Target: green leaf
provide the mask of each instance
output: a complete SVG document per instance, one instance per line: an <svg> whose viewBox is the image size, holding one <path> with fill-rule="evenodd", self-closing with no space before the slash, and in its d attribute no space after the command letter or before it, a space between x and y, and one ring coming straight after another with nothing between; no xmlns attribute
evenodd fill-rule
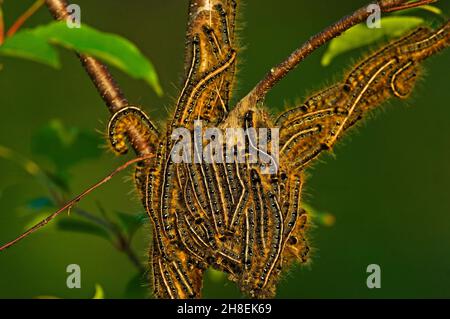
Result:
<svg viewBox="0 0 450 319"><path fill-rule="evenodd" d="M324 66L328 66L335 57L351 50L372 44L382 39L398 37L407 32L425 23L424 19L418 17L400 16L395 16L391 17L381 18L381 28L368 28L365 23L359 24L351 28L338 37L332 40L322 58L321 63Z"/></svg>
<svg viewBox="0 0 450 319"><path fill-rule="evenodd" d="M98 236L106 239L110 241L110 235L106 230L99 226L90 222L79 219L73 218L66 218L58 220L56 224L58 229L64 231L69 231L87 234Z"/></svg>
<svg viewBox="0 0 450 319"><path fill-rule="evenodd" d="M68 168L84 160L97 158L103 153L99 147L102 142L101 137L93 132L83 131L73 127L68 128L63 125L61 121L57 120L53 120L43 127L33 136L31 146L33 153L37 155L41 155L51 160L59 172L56 176L52 176L54 182L58 181L63 182L65 178L64 173Z"/></svg>
<svg viewBox="0 0 450 319"><path fill-rule="evenodd" d="M139 273L138 273L130 279L126 286L125 293L125 297L129 299L147 299L149 296L148 288L145 287L146 283L146 281L143 275Z"/></svg>
<svg viewBox="0 0 450 319"><path fill-rule="evenodd" d="M89 55L100 59L118 68L132 77L146 81L155 91L160 97L163 93L159 81L158 76L152 64L139 50L133 43L122 37L114 34L102 32L83 24L81 28L68 28L65 21L53 22L47 25L20 31L12 37L7 39L0 47L0 55L17 57L28 59L46 64L56 68L60 68L60 61L56 50L51 44L57 45Z"/></svg>
<svg viewBox="0 0 450 319"><path fill-rule="evenodd" d="M117 35L101 32L84 24L79 28L68 28L65 22L53 22L48 25L39 27L34 30L34 33L49 41L54 44L86 54L96 57L116 67L137 79L143 79L153 88L158 95L162 95L162 91L157 74L151 62L147 59L143 55L135 45L126 39Z"/></svg>
<svg viewBox="0 0 450 319"><path fill-rule="evenodd" d="M14 36L6 39L4 43L0 47L0 55L28 59L37 62L43 63L55 68L60 68L60 61L56 49L49 44L46 40L36 34L31 30L25 30L18 33Z"/></svg>

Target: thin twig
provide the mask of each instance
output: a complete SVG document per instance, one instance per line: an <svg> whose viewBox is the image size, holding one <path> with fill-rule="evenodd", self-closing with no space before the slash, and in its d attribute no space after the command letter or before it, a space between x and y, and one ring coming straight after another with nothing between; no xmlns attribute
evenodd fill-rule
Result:
<svg viewBox="0 0 450 319"><path fill-rule="evenodd" d="M131 160L127 162L113 171L108 176L96 183L67 203L63 207L34 226L15 239L0 247L0 252L10 247L28 236L47 224L59 215L66 210L71 208L83 198L97 188L109 181L113 176L129 167L129 166L141 161L143 161L155 157L152 155L148 155L140 157Z"/></svg>
<svg viewBox="0 0 450 319"><path fill-rule="evenodd" d="M252 89L250 93L238 103L244 107L248 107L248 105L255 105L263 101L266 95L273 86L282 79L301 62L313 52L328 42L353 26L366 20L372 13L368 8L368 6L364 6L350 15L345 17L336 23L327 28L323 31L312 37L298 49L291 54L286 60L270 70L262 80ZM436 2L436 0L420 0L413 2L409 2L409 0L380 0L378 3L382 13L398 11L428 4Z"/></svg>
<svg viewBox="0 0 450 319"><path fill-rule="evenodd" d="M7 37L10 37L14 35L26 21L44 5L45 1L46 0L37 0L34 4L21 15L13 24L9 29L6 34Z"/></svg>

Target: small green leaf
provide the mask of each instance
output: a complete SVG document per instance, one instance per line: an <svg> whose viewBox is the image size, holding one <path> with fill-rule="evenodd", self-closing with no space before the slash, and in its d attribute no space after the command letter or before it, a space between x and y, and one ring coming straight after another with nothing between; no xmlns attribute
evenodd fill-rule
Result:
<svg viewBox="0 0 450 319"><path fill-rule="evenodd" d="M34 33L48 40L52 43L86 54L96 57L120 69L135 78L145 80L155 91L159 95L163 94L156 71L150 61L146 59L136 46L125 38L113 34L101 32L84 24L79 28L68 28L65 22L54 22L44 26L39 27L34 30Z"/></svg>
<svg viewBox="0 0 450 319"><path fill-rule="evenodd" d="M0 55L28 59L37 62L43 63L55 68L60 68L60 62L56 49L49 44L46 40L36 34L31 30L26 30L16 34L15 36L6 39L4 43L0 47Z"/></svg>
<svg viewBox="0 0 450 319"><path fill-rule="evenodd" d="M126 286L125 293L125 297L129 299L146 299L149 297L149 293L148 288L145 287L146 283L145 277L142 274L138 273L138 274L132 277L129 281Z"/></svg>
<svg viewBox="0 0 450 319"><path fill-rule="evenodd" d="M110 240L110 235L106 230L99 226L90 222L79 219L73 218L65 218L57 221L57 227L59 230L76 232L81 233L89 234L101 237Z"/></svg>
<svg viewBox="0 0 450 319"><path fill-rule="evenodd" d="M118 68L132 77L146 81L155 91L160 97L163 93L159 81L158 76L152 64L139 50L135 45L123 37L109 33L102 32L83 24L81 28L68 28L65 22L52 22L52 23L32 29L22 30L6 40L0 47L0 55L24 58L49 65L56 68L60 67L59 57L56 50L51 44L57 45L89 55L100 59Z"/></svg>
<svg viewBox="0 0 450 319"><path fill-rule="evenodd" d="M105 296L104 291L101 285L100 284L96 284L95 287L95 293L92 299L105 299Z"/></svg>
<svg viewBox="0 0 450 319"><path fill-rule="evenodd" d="M45 156L52 161L60 173L53 177L55 182L58 180L64 182L64 172L70 167L84 160L98 158L102 153L99 146L102 142L101 137L93 132L83 131L73 127L68 128L63 125L61 121L57 120L53 120L43 127L33 136L31 146L33 153L39 155Z"/></svg>
<svg viewBox="0 0 450 319"><path fill-rule="evenodd" d="M321 63L324 66L328 66L336 56L357 48L372 44L384 38L392 38L400 36L406 32L424 24L424 19L417 17L401 16L385 17L381 21L381 28L368 28L365 23L359 24L351 28L338 37L332 40L322 58Z"/></svg>

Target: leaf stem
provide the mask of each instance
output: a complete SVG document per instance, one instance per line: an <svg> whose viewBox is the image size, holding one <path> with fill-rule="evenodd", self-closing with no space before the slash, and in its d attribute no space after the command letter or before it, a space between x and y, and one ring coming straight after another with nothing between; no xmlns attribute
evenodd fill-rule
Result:
<svg viewBox="0 0 450 319"><path fill-rule="evenodd" d="M23 13L13 24L9 29L6 34L7 37L10 37L14 35L26 21L44 5L45 1L46 0L37 0L34 4Z"/></svg>

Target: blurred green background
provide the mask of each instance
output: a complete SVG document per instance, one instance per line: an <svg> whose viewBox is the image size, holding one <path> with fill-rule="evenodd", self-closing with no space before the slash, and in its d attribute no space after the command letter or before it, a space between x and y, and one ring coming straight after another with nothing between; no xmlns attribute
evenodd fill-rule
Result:
<svg viewBox="0 0 450 319"><path fill-rule="evenodd" d="M426 75L409 102L392 101L384 110L336 148L335 157L327 156L310 171L305 198L316 209L332 213L337 221L332 227L320 226L312 230L313 259L310 266L293 268L279 285L278 298L450 298L450 96L449 83L450 51L426 61ZM66 298L92 298L96 283L103 287L106 299L139 296L127 293L127 286L136 273L135 266L101 237L49 228L40 231L0 255L0 298L30 298L46 294ZM32 136L52 119L60 119L65 125L93 132L104 131L109 115L101 100L74 55L61 49L63 66L61 70L18 59L1 58L0 85L0 145L8 147L50 169L52 164L31 150ZM82 21L101 30L116 33L132 40L155 65L166 95L159 99L143 81L136 81L116 70L112 70L131 102L141 104L154 120L164 120L177 95L183 64L184 40L188 0L170 0L77 0L82 9ZM368 1L350 0L307 1L303 0L248 0L241 10L242 25L239 81L236 98L242 97L274 65L279 62L309 37ZM0 242L6 242L22 232L31 219L22 209L31 199L45 195L46 190L16 164L0 159ZM326 69L319 64L324 49L319 50L277 86L268 97L267 104L274 112L343 76L344 71L365 52L367 48L340 56ZM120 211L130 213L142 212L131 183L123 179L128 173L118 177L82 201L78 206L98 214L98 202L109 212ZM126 160L104 151L99 159L84 161L69 170L72 193L78 193ZM208 276L204 289L205 297L241 297L234 284L215 276ZM6 0L3 7L7 26L31 4L31 0ZM366 287L366 266L373 263L381 265L383 288L371 290ZM82 272L82 289L66 288L66 265L80 264ZM134 241L134 248L145 262L149 238L148 227L142 227ZM25 26L30 27L52 20L46 9L41 9ZM450 4L447 0L437 4L449 15Z"/></svg>

